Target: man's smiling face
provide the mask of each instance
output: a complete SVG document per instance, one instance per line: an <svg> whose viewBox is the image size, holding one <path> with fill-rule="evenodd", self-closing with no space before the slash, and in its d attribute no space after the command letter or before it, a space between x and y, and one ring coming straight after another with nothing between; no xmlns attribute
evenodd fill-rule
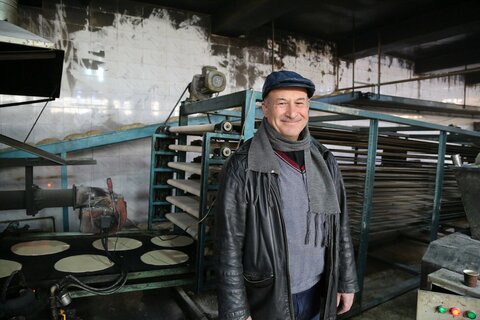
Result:
<svg viewBox="0 0 480 320"><path fill-rule="evenodd" d="M300 134L307 124L309 118L308 114L309 110L309 99L306 90L300 87L285 87L270 91L262 103L262 108L264 115L271 126L285 138L293 141L297 141Z"/></svg>

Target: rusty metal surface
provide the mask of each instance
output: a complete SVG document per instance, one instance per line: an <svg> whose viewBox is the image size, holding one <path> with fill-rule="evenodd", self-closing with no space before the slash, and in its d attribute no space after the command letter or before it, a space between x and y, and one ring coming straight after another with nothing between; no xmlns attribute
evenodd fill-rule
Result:
<svg viewBox="0 0 480 320"><path fill-rule="evenodd" d="M0 21L0 42L4 42L8 43L34 47L41 48L45 48L54 49L54 43L30 32L6 21Z"/></svg>
<svg viewBox="0 0 480 320"><path fill-rule="evenodd" d="M422 288L425 288L425 282L427 275L439 269L444 268L461 274L464 269L480 270L480 241L473 239L467 235L457 232L439 239L431 242L425 254L422 259Z"/></svg>
<svg viewBox="0 0 480 320"><path fill-rule="evenodd" d="M471 231L471 235L473 239L480 240L480 168L468 167L455 168L455 174L459 188L461 191L462 200L470 227Z"/></svg>
<svg viewBox="0 0 480 320"><path fill-rule="evenodd" d="M467 317L463 317L467 311L473 311L478 316L480 313L480 300L474 298L429 291L419 290L417 298L417 320L432 320L455 319L449 311L451 308L455 307L459 309L462 316L456 317L458 319L467 319ZM445 307L447 311L443 314L437 311L439 306Z"/></svg>

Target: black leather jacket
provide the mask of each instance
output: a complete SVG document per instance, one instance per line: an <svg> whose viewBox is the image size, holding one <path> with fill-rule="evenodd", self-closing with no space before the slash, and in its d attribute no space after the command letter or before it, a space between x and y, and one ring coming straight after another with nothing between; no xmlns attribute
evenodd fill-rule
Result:
<svg viewBox="0 0 480 320"><path fill-rule="evenodd" d="M223 169L216 207L216 218L217 282L219 310L219 319L245 319L250 315L253 320L294 320L294 314L289 283L288 254L285 228L280 203L280 197L277 173L266 170L258 171L254 163L264 158L264 154L252 154L251 146L254 139L248 141L228 160ZM322 145L314 140L311 147L317 147L323 155L336 187L340 206L342 212L339 221L334 228L333 241L327 247L325 257L325 269L321 279L322 299L318 304L322 314L322 320L336 319L336 292L358 292L353 249L350 234L343 181L334 156ZM255 162L248 161L248 157L256 157Z"/></svg>

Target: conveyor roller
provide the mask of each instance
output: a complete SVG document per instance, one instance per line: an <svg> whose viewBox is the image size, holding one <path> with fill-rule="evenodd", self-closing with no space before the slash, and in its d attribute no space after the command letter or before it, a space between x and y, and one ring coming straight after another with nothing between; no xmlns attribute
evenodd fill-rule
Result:
<svg viewBox="0 0 480 320"><path fill-rule="evenodd" d="M201 184L199 180L186 180L168 179L167 182L170 185L197 196L201 196Z"/></svg>
<svg viewBox="0 0 480 320"><path fill-rule="evenodd" d="M199 208L200 202L196 198L189 196L169 196L165 198L167 201L193 216L194 217L199 218Z"/></svg>
<svg viewBox="0 0 480 320"><path fill-rule="evenodd" d="M194 134L202 134L206 132L213 132L218 131L227 133L232 131L233 126L229 121L225 121L218 124L189 125L185 126L169 127L167 130L171 133Z"/></svg>
<svg viewBox="0 0 480 320"><path fill-rule="evenodd" d="M170 146L169 144L169 149L172 150L176 151L187 152L202 153L202 146L198 146L184 145L171 144Z"/></svg>
<svg viewBox="0 0 480 320"><path fill-rule="evenodd" d="M181 212L177 212L175 213L169 213L165 215L166 218L180 228L186 232L193 238L198 241L198 220L194 218L190 215L186 213Z"/></svg>
<svg viewBox="0 0 480 320"><path fill-rule="evenodd" d="M202 167L200 163L195 163L175 162L169 162L168 165L171 168L201 175ZM219 165L213 166L213 165L209 167L209 171L212 173L217 173L221 171L222 166L217 166Z"/></svg>

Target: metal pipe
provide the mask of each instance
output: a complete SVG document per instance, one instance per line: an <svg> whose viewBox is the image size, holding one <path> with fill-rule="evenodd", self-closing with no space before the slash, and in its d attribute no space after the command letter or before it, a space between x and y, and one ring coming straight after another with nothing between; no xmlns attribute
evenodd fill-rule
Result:
<svg viewBox="0 0 480 320"><path fill-rule="evenodd" d="M57 189L53 190L33 189L33 209L35 213L44 208L63 207L74 207L75 203L75 197L76 189L75 187L71 189ZM27 192L22 190L18 190L14 191L0 191L0 210L9 210L26 209L27 207L26 201L27 197Z"/></svg>
<svg viewBox="0 0 480 320"><path fill-rule="evenodd" d="M362 211L362 217L360 237L359 251L357 259L357 271L360 290L358 294L358 300L362 305L364 278L366 267L366 262L368 250L368 238L370 223L370 217L371 219L373 209L372 204L375 176L375 168L378 139L378 120L374 119L371 119L368 140L368 148L367 165L365 174L364 193L364 199Z"/></svg>
<svg viewBox="0 0 480 320"><path fill-rule="evenodd" d="M410 82L415 81L432 79L452 76L461 75L478 72L480 71L480 67L475 67L477 68L474 68L463 70L441 73L434 75L426 76L422 76L414 78L406 79L391 81L380 83L381 87L383 85L389 85ZM355 86L337 89L340 91L359 89L368 88L373 87L379 85L377 84L370 84L366 85L360 86Z"/></svg>
<svg viewBox="0 0 480 320"><path fill-rule="evenodd" d="M182 126L172 127L168 128L168 131L172 133L200 133L213 131L215 128L215 124L205 124L203 125L198 125Z"/></svg>
<svg viewBox="0 0 480 320"><path fill-rule="evenodd" d="M436 170L435 183L434 199L432 216L431 229L430 240L433 241L437 239L437 234L439 226L440 214L440 209L442 197L442 187L444 175L444 165L446 149L447 138L447 134L445 131L441 131L439 136L438 151L438 157Z"/></svg>
<svg viewBox="0 0 480 320"><path fill-rule="evenodd" d="M352 27L353 25L352 32L352 52L355 57L355 50L356 52L355 43L355 32L356 28L355 23L355 15L353 15L352 18ZM355 88L355 63L356 59L354 58L352 62L352 90L356 89Z"/></svg>
<svg viewBox="0 0 480 320"><path fill-rule="evenodd" d="M198 134L202 134L206 132L214 132L217 130L219 130L223 132L230 132L233 128L232 124L228 121L224 121L223 123L217 124L190 125L184 126L170 127L169 126L168 131L172 133L183 133Z"/></svg>
<svg viewBox="0 0 480 320"><path fill-rule="evenodd" d="M377 94L380 95L381 79L381 53L382 55L381 46L381 40L380 31L378 34L378 53L377 51L378 59L378 63L377 86Z"/></svg>

